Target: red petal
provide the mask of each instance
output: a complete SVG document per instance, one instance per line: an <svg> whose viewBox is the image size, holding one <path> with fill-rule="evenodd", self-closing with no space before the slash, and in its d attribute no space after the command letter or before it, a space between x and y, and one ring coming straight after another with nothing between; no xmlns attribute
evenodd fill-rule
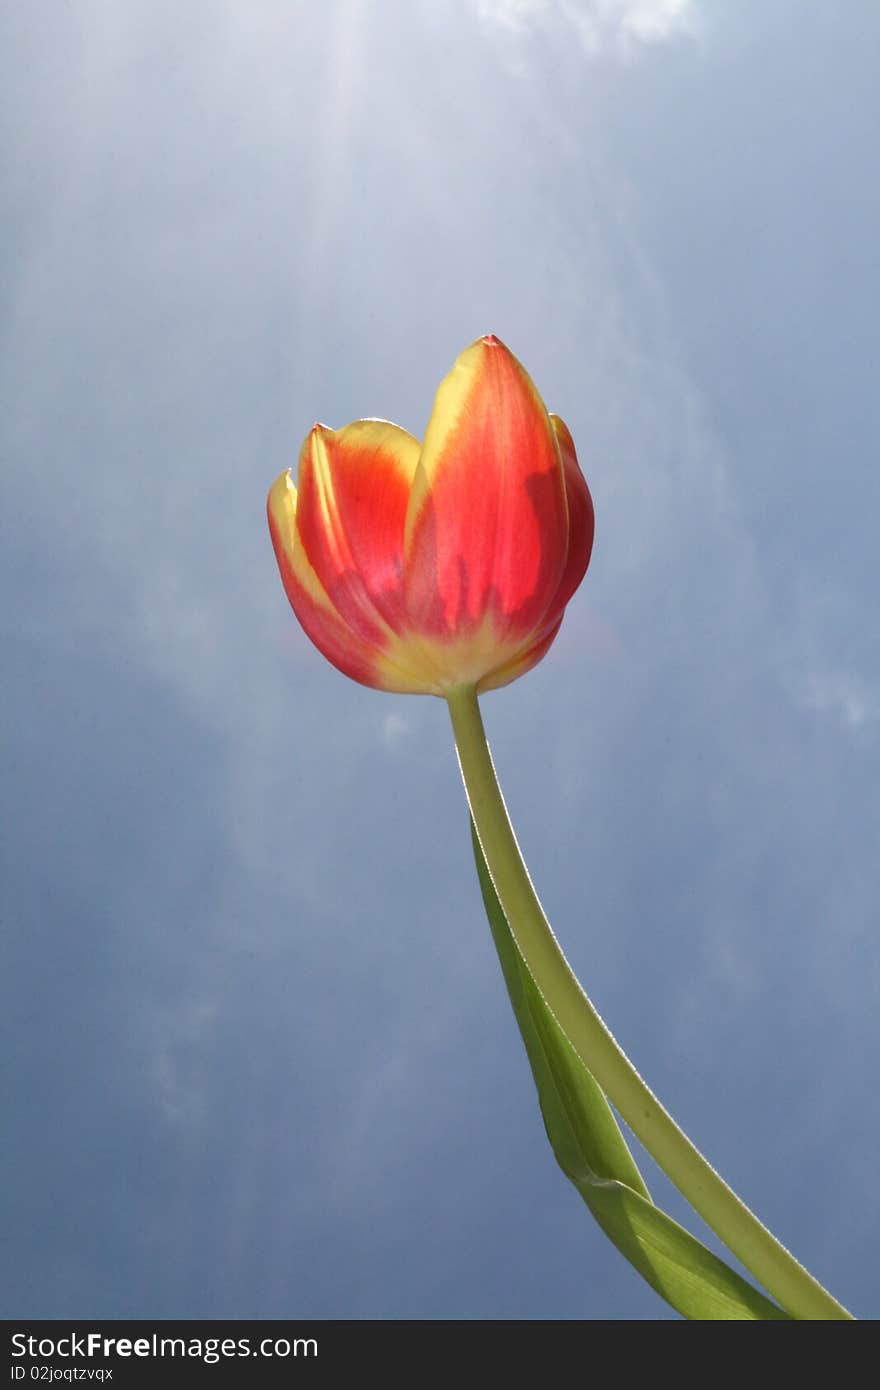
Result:
<svg viewBox="0 0 880 1390"><path fill-rule="evenodd" d="M481 338L462 354L437 393L414 483L406 525L406 602L413 626L442 639L463 635L491 615L499 641L521 635L526 639L541 625L559 587L568 554L568 516L561 458L545 407L524 368L497 338Z"/></svg>
<svg viewBox="0 0 880 1390"><path fill-rule="evenodd" d="M419 443L405 431L385 421L360 420L336 432L317 425L304 443L300 459L297 531L315 575L343 620L365 641L383 647L388 629L400 633L404 624L402 575L404 527L410 491L420 451Z"/></svg>
<svg viewBox="0 0 880 1390"><path fill-rule="evenodd" d="M376 652L374 647L356 637L334 608L308 561L297 533L297 493L288 470L275 481L269 493L267 507L270 532L285 592L303 629L325 657L346 675L367 685L376 685Z"/></svg>
<svg viewBox="0 0 880 1390"><path fill-rule="evenodd" d="M582 581L590 560L594 536L594 510L590 491L578 463L573 439L565 423L559 416L551 415L550 419L558 442L563 462L569 517L569 540L566 564L553 606L560 614Z"/></svg>

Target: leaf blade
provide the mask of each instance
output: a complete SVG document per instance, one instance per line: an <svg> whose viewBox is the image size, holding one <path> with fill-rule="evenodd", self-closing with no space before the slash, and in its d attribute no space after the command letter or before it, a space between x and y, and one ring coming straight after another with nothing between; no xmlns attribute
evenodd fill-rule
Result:
<svg viewBox="0 0 880 1390"><path fill-rule="evenodd" d="M652 1202L647 1188L603 1092L577 1056L537 988L518 951L492 881L475 829L471 822L473 848L483 900L511 1003L533 1073L547 1136L560 1167L578 1191L606 1235L652 1287L684 1317L693 1320L790 1320L788 1315Z"/></svg>

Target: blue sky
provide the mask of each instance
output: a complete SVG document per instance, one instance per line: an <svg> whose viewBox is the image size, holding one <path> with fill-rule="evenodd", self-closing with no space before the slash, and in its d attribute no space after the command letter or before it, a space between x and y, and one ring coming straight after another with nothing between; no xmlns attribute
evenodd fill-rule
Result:
<svg viewBox="0 0 880 1390"><path fill-rule="evenodd" d="M651 1319L672 1316L609 1246L553 1163L479 903L448 719L440 701L369 692L343 679L308 646L284 600L265 528L264 495L312 423L384 415L421 434L439 381L461 348L483 331L501 335L572 429L597 508L595 557L548 659L483 705L497 764L532 874L572 964L625 1048L698 1144L781 1238L858 1315L876 1316L879 669L876 617L880 193L876 177L878 8L669 0L211 4L31 2L3 14L4 250L0 274L5 633L3 1015L10 1080L8 1316Z"/></svg>

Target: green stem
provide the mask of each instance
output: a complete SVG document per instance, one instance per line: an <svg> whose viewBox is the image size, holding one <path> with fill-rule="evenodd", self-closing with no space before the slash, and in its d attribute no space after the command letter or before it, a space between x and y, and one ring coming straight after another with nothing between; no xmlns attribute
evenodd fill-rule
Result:
<svg viewBox="0 0 880 1390"><path fill-rule="evenodd" d="M493 883L518 949L538 989L573 1048L629 1127L697 1212L773 1297L795 1318L807 1320L838 1320L852 1317L777 1240L719 1176L658 1101L614 1039L571 970L543 912L520 853L495 773L474 688L460 687L446 693L465 787L473 818Z"/></svg>

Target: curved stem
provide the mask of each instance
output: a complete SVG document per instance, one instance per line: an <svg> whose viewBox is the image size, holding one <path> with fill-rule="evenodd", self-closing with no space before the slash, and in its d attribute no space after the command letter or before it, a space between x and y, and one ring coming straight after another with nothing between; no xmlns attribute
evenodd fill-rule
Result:
<svg viewBox="0 0 880 1390"><path fill-rule="evenodd" d="M518 949L536 985L574 1049L626 1123L692 1206L773 1297L795 1318L807 1320L849 1319L853 1316L828 1293L752 1213L699 1152L652 1093L607 1028L571 970L543 912L520 853L495 774L475 690L471 687L460 687L446 693L460 764L471 812L493 883Z"/></svg>

